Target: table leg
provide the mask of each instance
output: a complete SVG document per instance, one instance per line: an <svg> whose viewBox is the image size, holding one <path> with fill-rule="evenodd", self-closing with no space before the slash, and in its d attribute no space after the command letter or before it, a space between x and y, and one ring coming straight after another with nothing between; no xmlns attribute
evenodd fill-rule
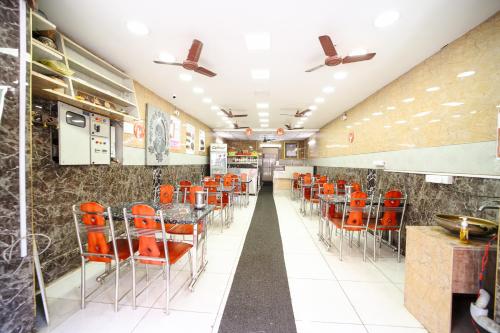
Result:
<svg viewBox="0 0 500 333"><path fill-rule="evenodd" d="M189 291L194 291L194 287L198 280L201 274L205 269L208 262L206 258L207 240L207 228L206 217L202 221L202 230L201 232L202 238L200 241L202 242L201 253L201 262L198 266L198 255L199 243L198 238L199 236L198 223L194 224L193 229L193 242L192 267L192 275L191 282L189 286Z"/></svg>

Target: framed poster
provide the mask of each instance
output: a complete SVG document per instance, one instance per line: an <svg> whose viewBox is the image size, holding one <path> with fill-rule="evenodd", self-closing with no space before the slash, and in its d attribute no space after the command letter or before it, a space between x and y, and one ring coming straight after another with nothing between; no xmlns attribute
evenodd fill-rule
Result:
<svg viewBox="0 0 500 333"><path fill-rule="evenodd" d="M200 129L199 132L199 151L201 152L205 152L205 131L204 131Z"/></svg>
<svg viewBox="0 0 500 333"><path fill-rule="evenodd" d="M177 117L171 116L170 119L170 149L175 150L179 150L181 147L181 122L179 118Z"/></svg>
<svg viewBox="0 0 500 333"><path fill-rule="evenodd" d="M186 136L185 145L186 153L189 154L194 154L195 148L195 129L193 125L186 123Z"/></svg>
<svg viewBox="0 0 500 333"><path fill-rule="evenodd" d="M169 147L169 115L162 110L148 103L146 106L146 165L168 165Z"/></svg>
<svg viewBox="0 0 500 333"><path fill-rule="evenodd" d="M285 143L285 158L297 158L298 154L297 155L298 149L298 144L296 143Z"/></svg>
<svg viewBox="0 0 500 333"><path fill-rule="evenodd" d="M128 147L139 148L145 148L145 128L143 119L138 121L128 122L123 121L123 145Z"/></svg>

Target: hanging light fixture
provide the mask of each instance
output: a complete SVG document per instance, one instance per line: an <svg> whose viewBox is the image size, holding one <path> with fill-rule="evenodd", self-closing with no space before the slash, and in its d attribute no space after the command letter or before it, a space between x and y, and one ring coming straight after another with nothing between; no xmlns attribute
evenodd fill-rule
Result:
<svg viewBox="0 0 500 333"><path fill-rule="evenodd" d="M251 136L253 134L253 130L251 128L247 128L245 131L245 132L247 136Z"/></svg>
<svg viewBox="0 0 500 333"><path fill-rule="evenodd" d="M277 131L277 135L280 136L284 135L285 132L283 128L278 128Z"/></svg>

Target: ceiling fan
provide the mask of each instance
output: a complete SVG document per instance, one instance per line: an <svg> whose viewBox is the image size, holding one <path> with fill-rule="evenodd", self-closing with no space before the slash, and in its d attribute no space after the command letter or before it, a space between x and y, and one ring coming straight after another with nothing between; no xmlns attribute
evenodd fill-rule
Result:
<svg viewBox="0 0 500 333"><path fill-rule="evenodd" d="M304 129L304 127L299 127L293 126L290 124L285 124L285 126L287 129L288 130L295 130Z"/></svg>
<svg viewBox="0 0 500 333"><path fill-rule="evenodd" d="M304 72L311 72L316 70L324 66L336 66L340 64L346 64L356 62L369 60L373 58L377 53L369 53L361 55L347 56L342 58L338 55L334 45L331 39L328 35L322 35L324 36L319 36L319 40L326 56L325 63L314 67L307 70Z"/></svg>
<svg viewBox="0 0 500 333"><path fill-rule="evenodd" d="M310 109L306 109L301 111L299 110L296 111L295 114L281 114L279 115L292 116L300 118L305 117L306 117L306 114L311 111Z"/></svg>
<svg viewBox="0 0 500 333"><path fill-rule="evenodd" d="M246 129L250 127L246 126L239 126L237 122L235 122L233 123L234 129Z"/></svg>
<svg viewBox="0 0 500 333"><path fill-rule="evenodd" d="M270 138L264 137L263 140L264 143L271 142L273 141L273 138Z"/></svg>
<svg viewBox="0 0 500 333"><path fill-rule="evenodd" d="M242 117L246 117L249 115L247 114L233 114L231 108L230 108L227 110L220 108L221 111L225 113L225 115L229 118Z"/></svg>
<svg viewBox="0 0 500 333"><path fill-rule="evenodd" d="M216 74L208 69L198 65L198 61L203 47L203 43L195 38L193 41L186 60L182 63L174 62L167 62L159 60L154 60L154 63L159 64L171 65L176 66L180 66L187 70L193 70L198 73L211 77L216 76Z"/></svg>

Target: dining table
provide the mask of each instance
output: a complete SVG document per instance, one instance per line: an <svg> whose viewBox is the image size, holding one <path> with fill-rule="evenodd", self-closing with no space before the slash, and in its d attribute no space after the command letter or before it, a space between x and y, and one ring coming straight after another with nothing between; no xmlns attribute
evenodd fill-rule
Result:
<svg viewBox="0 0 500 333"><path fill-rule="evenodd" d="M205 269L208 262L207 257L207 221L208 217L213 210L215 206L206 204L201 208L196 208L192 205L188 203L170 203L166 204L146 201L147 202L128 202L112 205L111 210L114 220L124 220L124 207L128 212L132 206L138 204L145 204L151 206L156 210L157 214L161 211L165 224L184 225L189 224L193 225L193 248L191 264L192 270L191 281L188 288L193 291L198 278ZM199 230L198 225L201 221L202 225L201 230ZM199 258L200 249L201 253Z"/></svg>

